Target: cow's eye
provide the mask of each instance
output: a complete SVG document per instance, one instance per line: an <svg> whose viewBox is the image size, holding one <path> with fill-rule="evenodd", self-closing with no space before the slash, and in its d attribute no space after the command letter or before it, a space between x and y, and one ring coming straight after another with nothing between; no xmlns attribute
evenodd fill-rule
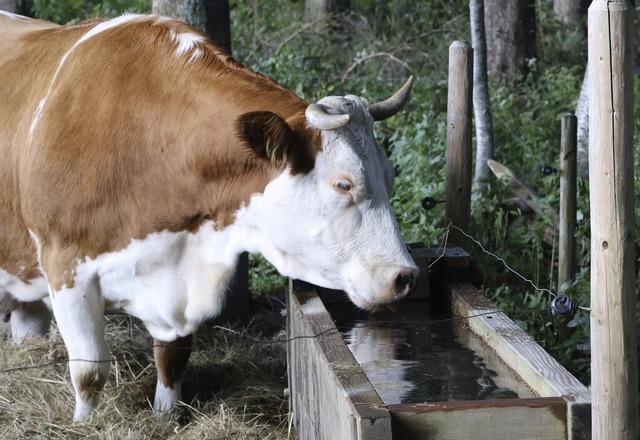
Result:
<svg viewBox="0 0 640 440"><path fill-rule="evenodd" d="M352 190L353 184L349 180L341 179L342 180L338 180L334 183L335 187L341 191L348 192Z"/></svg>

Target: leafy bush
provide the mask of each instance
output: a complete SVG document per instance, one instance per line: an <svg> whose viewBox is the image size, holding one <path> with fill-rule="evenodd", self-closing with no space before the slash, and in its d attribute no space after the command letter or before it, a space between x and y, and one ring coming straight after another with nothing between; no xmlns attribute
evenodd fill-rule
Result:
<svg viewBox="0 0 640 440"><path fill-rule="evenodd" d="M35 17L61 24L77 22L87 18L96 17L114 17L126 12L149 12L151 9L151 0L107 0L103 1L97 0L32 0L32 9Z"/></svg>

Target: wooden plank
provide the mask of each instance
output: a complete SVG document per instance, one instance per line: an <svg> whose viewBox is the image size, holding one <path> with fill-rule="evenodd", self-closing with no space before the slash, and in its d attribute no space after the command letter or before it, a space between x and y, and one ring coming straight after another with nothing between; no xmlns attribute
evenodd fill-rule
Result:
<svg viewBox="0 0 640 440"><path fill-rule="evenodd" d="M513 399L457 402L442 402L437 404L395 405L388 406L392 416L393 438L399 440L410 439L485 440L554 440L566 438L567 428L566 404L562 398L530 398L528 399Z"/></svg>
<svg viewBox="0 0 640 440"><path fill-rule="evenodd" d="M588 18L589 78L589 157L591 239L591 381L593 400L593 434L595 438L611 440L638 439L638 368L636 307L637 301L634 247L637 230L635 226L634 165L634 42L634 8L625 0L594 0L589 8Z"/></svg>
<svg viewBox="0 0 640 440"><path fill-rule="evenodd" d="M289 389L295 428L300 439L336 440L345 439L391 440L391 423L390 414L344 342L313 286L303 283L290 281L288 297L288 336L293 339L288 345Z"/></svg>
<svg viewBox="0 0 640 440"><path fill-rule="evenodd" d="M469 255L463 248L458 246L446 245L442 247L427 247L422 244L414 243L408 244L410 254L420 269L420 274L416 289L410 295L410 299L425 298L431 298L431 277L437 274L437 278L442 279L454 279L460 281L467 281L471 279L471 260Z"/></svg>
<svg viewBox="0 0 640 440"><path fill-rule="evenodd" d="M445 288L452 298L452 305L455 315L465 318L469 328L503 359L504 363L523 379L535 393L542 397L562 397L567 403L569 439L591 439L589 414L591 409L590 391L554 359L547 352L505 315L489 300L471 285L451 282L446 284Z"/></svg>

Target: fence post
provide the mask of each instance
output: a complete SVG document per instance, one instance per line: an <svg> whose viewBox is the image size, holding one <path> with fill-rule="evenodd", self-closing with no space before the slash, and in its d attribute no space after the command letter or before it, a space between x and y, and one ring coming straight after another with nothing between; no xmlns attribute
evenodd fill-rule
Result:
<svg viewBox="0 0 640 440"><path fill-rule="evenodd" d="M573 114L563 114L561 121L561 157L560 166L561 170L560 181L560 200L559 233L558 278L558 292L562 291L562 286L573 278L576 268L576 243L575 239L576 221L577 197L577 117Z"/></svg>
<svg viewBox="0 0 640 440"><path fill-rule="evenodd" d="M589 9L588 21L589 71L589 165L591 220L591 342L592 434L594 439L620 440L638 440L637 402L638 392L638 368L635 315L637 295L635 291L634 252L635 221L634 216L633 129L633 10L626 0L594 0Z"/></svg>
<svg viewBox="0 0 640 440"><path fill-rule="evenodd" d="M445 192L445 214L446 220L464 231L468 232L470 217L471 183L472 179L471 165L471 133L473 66L473 50L468 42L460 41L454 41L449 48L448 94L447 117L447 138ZM466 241L464 236L457 229L452 229L449 234L448 243L463 247Z"/></svg>

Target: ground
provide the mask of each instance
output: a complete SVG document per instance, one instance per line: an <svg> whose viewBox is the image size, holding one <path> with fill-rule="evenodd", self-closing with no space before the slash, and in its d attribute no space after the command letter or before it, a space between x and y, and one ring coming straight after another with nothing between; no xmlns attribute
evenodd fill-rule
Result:
<svg viewBox="0 0 640 440"><path fill-rule="evenodd" d="M74 396L68 373L67 352L54 324L51 336L45 340L30 341L17 348L5 334L0 335L0 438L5 439L205 439L286 439L296 437L289 430L288 401L285 392L287 386L284 318L281 311L285 305L279 297L260 301L246 324L231 326L205 326L197 333L184 386L184 404L177 415L154 417L151 410L156 377L153 363L152 340L137 320L123 315L106 316L108 342L112 350L111 373L102 397L102 403L89 422L72 424Z"/></svg>

